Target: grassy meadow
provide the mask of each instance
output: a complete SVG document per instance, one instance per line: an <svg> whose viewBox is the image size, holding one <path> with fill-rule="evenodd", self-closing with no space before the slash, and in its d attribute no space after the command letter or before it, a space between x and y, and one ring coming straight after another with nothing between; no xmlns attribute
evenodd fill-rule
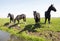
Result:
<svg viewBox="0 0 60 41"><path fill-rule="evenodd" d="M0 18L0 30L8 32L12 35L12 34L20 38L21 40L22 41L59 41L60 39L59 34L60 36L60 18L51 18L51 24L48 24L48 21L45 25L44 22L44 18L41 18L40 23L39 25L35 25L34 19L32 18L27 18L26 20L26 24L24 24L23 20L20 20L20 24L15 24L12 22L13 23L9 23L10 20L7 18ZM17 23L17 22L16 21L16 23Z"/></svg>

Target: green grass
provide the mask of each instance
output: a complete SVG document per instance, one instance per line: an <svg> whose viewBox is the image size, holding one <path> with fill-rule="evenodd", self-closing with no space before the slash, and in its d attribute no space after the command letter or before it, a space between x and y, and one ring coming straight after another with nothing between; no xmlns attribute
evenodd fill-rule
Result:
<svg viewBox="0 0 60 41"><path fill-rule="evenodd" d="M45 33L45 31L51 31L55 32L60 31L60 18L51 18L51 24L48 24L48 22L45 24L42 24L43 23L44 23L44 18L41 18L41 23L41 25L40 23L41 27L36 27L35 29L31 29L35 27L34 26L35 23L33 18L27 18L26 24L23 24L20 22L24 22L22 20L19 22L22 24L18 24L20 25L20 30L18 30L14 28L9 29L7 26L4 26L5 23L9 22L9 19L5 18L0 18L0 30L2 30L10 33L11 34L15 35L19 37L23 40L28 41L52 41L50 40L45 38L45 36L36 36L38 35L34 36L36 35L31 35L27 33L30 29L30 33L31 32L34 30L36 30L38 34L39 33ZM19 34L16 34L23 29L25 28L26 30ZM14 23L13 22L13 24L14 24ZM33 33L34 33L34 32L33 31Z"/></svg>

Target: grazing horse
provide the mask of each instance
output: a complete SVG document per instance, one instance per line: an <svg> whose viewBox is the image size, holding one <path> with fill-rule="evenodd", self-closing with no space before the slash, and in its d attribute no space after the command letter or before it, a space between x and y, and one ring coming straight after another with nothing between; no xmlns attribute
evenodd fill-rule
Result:
<svg viewBox="0 0 60 41"><path fill-rule="evenodd" d="M9 13L8 12L8 16L6 17L10 17L10 24L12 20L13 23L14 19L14 15Z"/></svg>
<svg viewBox="0 0 60 41"><path fill-rule="evenodd" d="M51 18L50 12L52 11L56 12L56 10L54 6L53 5L52 3L51 6L50 5L48 9L45 13L45 24L48 18L48 22L50 25L50 16Z"/></svg>
<svg viewBox="0 0 60 41"><path fill-rule="evenodd" d="M17 15L15 19L14 20L14 24L16 21L17 20L19 24L19 20L23 19L24 22L26 22L26 15L24 14L20 14L22 15Z"/></svg>
<svg viewBox="0 0 60 41"><path fill-rule="evenodd" d="M34 11L33 10L34 20L35 18L35 23L41 22L40 21L40 14L38 12Z"/></svg>

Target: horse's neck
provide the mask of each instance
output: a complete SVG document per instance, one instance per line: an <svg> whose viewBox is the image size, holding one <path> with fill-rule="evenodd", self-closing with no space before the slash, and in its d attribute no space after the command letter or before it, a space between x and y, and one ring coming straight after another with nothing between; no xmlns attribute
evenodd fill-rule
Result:
<svg viewBox="0 0 60 41"><path fill-rule="evenodd" d="M51 10L50 8L46 11L50 14Z"/></svg>

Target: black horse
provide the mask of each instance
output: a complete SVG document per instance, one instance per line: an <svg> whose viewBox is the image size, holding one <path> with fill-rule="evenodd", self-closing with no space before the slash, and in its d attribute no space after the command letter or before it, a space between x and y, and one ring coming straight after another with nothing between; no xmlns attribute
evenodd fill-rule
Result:
<svg viewBox="0 0 60 41"><path fill-rule="evenodd" d="M34 20L35 18L35 23L41 22L40 21L40 14L38 12L34 11L33 10Z"/></svg>
<svg viewBox="0 0 60 41"><path fill-rule="evenodd" d="M17 15L15 19L14 20L14 24L16 21L17 20L19 24L19 20L23 19L24 22L26 22L26 15L24 14L20 14L22 15Z"/></svg>
<svg viewBox="0 0 60 41"><path fill-rule="evenodd" d="M50 16L51 18L50 12L52 11L56 12L56 10L54 6L53 5L52 3L51 6L50 5L48 9L45 13L45 24L48 18L48 22L50 25Z"/></svg>
<svg viewBox="0 0 60 41"><path fill-rule="evenodd" d="M6 17L10 17L10 24L12 20L13 23L14 19L14 15L9 13L8 12L8 16Z"/></svg>

